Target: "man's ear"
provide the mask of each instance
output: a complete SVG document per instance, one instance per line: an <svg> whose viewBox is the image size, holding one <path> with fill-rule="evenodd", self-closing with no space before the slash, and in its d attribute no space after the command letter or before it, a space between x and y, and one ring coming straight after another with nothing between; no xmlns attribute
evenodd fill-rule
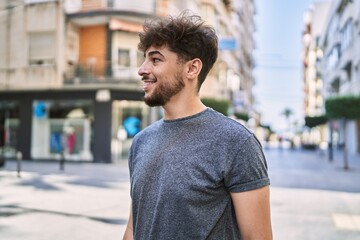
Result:
<svg viewBox="0 0 360 240"><path fill-rule="evenodd" d="M199 58L195 58L189 61L188 60L187 66L187 70L186 75L187 79L192 80L197 78L201 71L202 67L202 62Z"/></svg>

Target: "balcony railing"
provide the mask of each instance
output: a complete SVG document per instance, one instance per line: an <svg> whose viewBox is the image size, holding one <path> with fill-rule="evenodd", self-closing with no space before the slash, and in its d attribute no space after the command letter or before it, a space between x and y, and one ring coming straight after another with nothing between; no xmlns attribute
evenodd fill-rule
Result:
<svg viewBox="0 0 360 240"><path fill-rule="evenodd" d="M107 10L111 11L116 10L123 11L136 12L150 14L154 13L156 8L155 7L157 0L149 0L145 1L141 0L133 0L129 1L117 0L67 0L65 5L65 9L67 13L77 13L84 12L102 10L100 11Z"/></svg>
<svg viewBox="0 0 360 240"><path fill-rule="evenodd" d="M90 64L77 64L69 66L65 72L64 77L64 85L75 85L79 86L98 85L112 85L115 87L123 88L140 89L141 83L140 76L137 74L138 68L134 67L122 67L115 65L111 63L108 63L103 66L98 66Z"/></svg>

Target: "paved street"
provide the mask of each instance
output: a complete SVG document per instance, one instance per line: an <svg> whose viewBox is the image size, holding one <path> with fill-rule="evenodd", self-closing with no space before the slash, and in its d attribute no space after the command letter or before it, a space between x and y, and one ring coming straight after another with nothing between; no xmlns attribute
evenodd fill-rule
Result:
<svg viewBox="0 0 360 240"><path fill-rule="evenodd" d="M62 240L66 239L77 240L92 240L121 239L129 212L130 201L127 162L123 161L115 164L71 163L65 163L65 171L60 171L58 163L48 162L34 162L24 161L22 165L21 179L16 176L16 161L7 161L6 166L0 170L0 239L15 240ZM350 157L350 170L342 170L341 154L336 154L334 162L330 163L324 153L312 151L288 150L271 149L266 151L272 184L271 198L274 239L279 240L299 240L338 239L345 240L360 239L360 159Z"/></svg>
<svg viewBox="0 0 360 240"><path fill-rule="evenodd" d="M285 240L317 240L321 239L334 240L351 240L360 239L360 159L355 158L351 158L350 165L350 169L346 171L342 168L343 165L341 155L337 154L333 162L329 163L326 156L322 153L310 151L272 150L266 152L269 164L269 173L271 177L272 184L271 201L274 239Z"/></svg>

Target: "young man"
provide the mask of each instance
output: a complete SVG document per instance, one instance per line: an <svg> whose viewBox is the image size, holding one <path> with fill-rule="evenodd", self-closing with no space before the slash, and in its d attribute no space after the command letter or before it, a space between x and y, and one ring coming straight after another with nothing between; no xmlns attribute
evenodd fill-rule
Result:
<svg viewBox="0 0 360 240"><path fill-rule="evenodd" d="M152 239L157 240L178 239L191 240L212 239L216 240L231 239L272 239L269 200L269 181L266 162L260 145L253 134L240 124L205 106L200 100L199 89L216 60L218 51L218 42L213 28L204 24L200 17L182 14L176 18L155 19L144 24L144 31L140 33L139 50L144 51L145 59L139 70L139 74L142 78L145 93L144 100L150 106L161 106L164 110L164 118L147 127L135 136L129 155L129 165L131 181L131 193L132 203L130 216L124 239L136 239L141 240Z"/></svg>

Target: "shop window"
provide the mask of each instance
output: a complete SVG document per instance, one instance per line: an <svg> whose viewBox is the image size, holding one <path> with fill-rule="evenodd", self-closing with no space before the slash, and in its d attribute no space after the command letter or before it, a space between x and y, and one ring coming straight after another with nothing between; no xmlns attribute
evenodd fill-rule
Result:
<svg viewBox="0 0 360 240"><path fill-rule="evenodd" d="M132 142L133 137L148 125L149 113L149 108L144 102L132 101L128 101L125 100L121 101L113 101L113 109L112 130L113 134L112 145L112 151L113 161L117 161L123 159L127 159L128 152Z"/></svg>
<svg viewBox="0 0 360 240"><path fill-rule="evenodd" d="M55 63L55 44L56 46L55 32L37 32L35 33L30 33L29 36L29 65L50 65Z"/></svg>
<svg viewBox="0 0 360 240"><path fill-rule="evenodd" d="M32 143L31 150L32 158L39 159L57 159L65 155L66 160L86 160L90 161L93 160L92 147L92 135L93 130L92 126L93 112L92 102L88 100L82 100L72 101L67 100L63 101L35 101L33 105L32 138Z"/></svg>
<svg viewBox="0 0 360 240"><path fill-rule="evenodd" d="M9 157L14 157L16 156L18 141L18 131L20 122L19 119L19 106L17 102L0 101L0 156Z"/></svg>

